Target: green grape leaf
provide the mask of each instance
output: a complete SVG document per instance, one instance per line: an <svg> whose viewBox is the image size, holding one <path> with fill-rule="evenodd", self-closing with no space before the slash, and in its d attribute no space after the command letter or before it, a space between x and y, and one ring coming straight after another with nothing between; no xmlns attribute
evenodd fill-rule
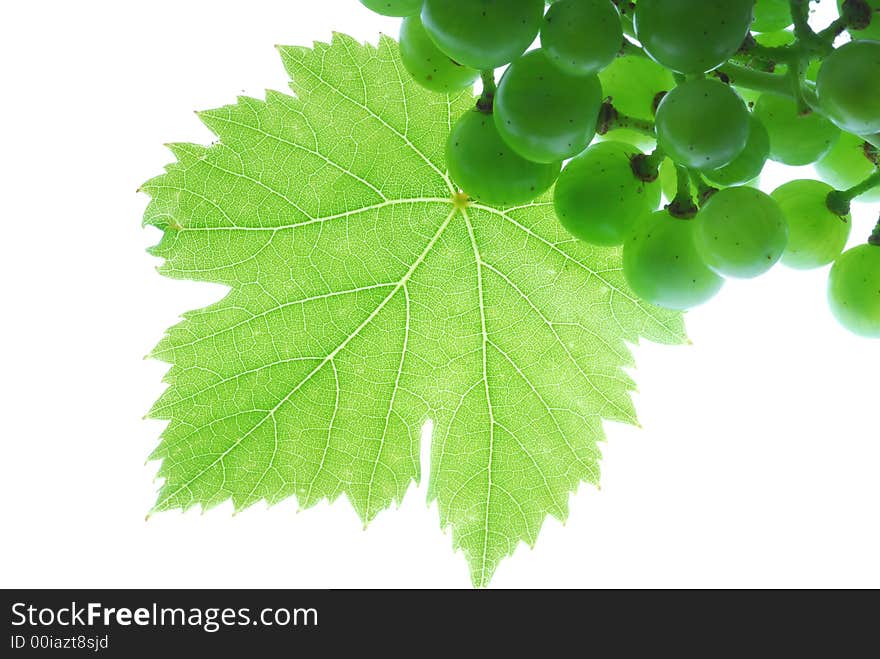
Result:
<svg viewBox="0 0 880 659"><path fill-rule="evenodd" d="M433 422L429 498L437 501L443 527L452 526L454 544L468 559L474 585L486 585L498 564L521 540L533 545L546 515L566 518L569 494L582 482L598 482L603 419L635 423L628 344L643 338L677 344L685 339L682 315L644 305L625 288L619 251L593 248L569 239L559 227L547 196L523 207L500 209L464 202L446 175L443 152L450 126L474 101L469 92L447 97L417 88L401 66L395 41L383 37L376 48L337 34L330 44L279 48L296 96L272 92L198 115L220 140L212 146L170 145L177 161L141 188L151 196L144 222L164 231L152 253L164 259L160 272L168 277L222 283L230 288L225 298L206 308L186 314L151 353L169 364L168 387L149 415L169 422L152 457L161 461L162 484L154 510L209 508L231 499L236 509L295 496L302 508L345 494L365 524L402 497L421 476L419 435L428 418Z"/></svg>

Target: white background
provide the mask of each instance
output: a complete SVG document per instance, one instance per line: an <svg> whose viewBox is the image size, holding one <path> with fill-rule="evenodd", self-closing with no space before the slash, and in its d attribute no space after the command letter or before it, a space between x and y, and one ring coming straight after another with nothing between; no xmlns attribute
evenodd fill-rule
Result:
<svg viewBox="0 0 880 659"><path fill-rule="evenodd" d="M345 500L297 514L293 501L267 511L260 505L233 517L227 505L205 514L171 512L144 519L156 495L155 463L144 464L163 426L141 418L162 389L163 364L140 359L185 310L209 303L223 293L216 287L162 279L144 250L159 237L139 224L147 199L134 190L172 159L163 142L213 140L191 111L230 103L239 92L261 97L265 88L286 90L286 78L272 45L327 40L334 29L374 42L380 30L395 34L397 21L374 16L353 0L82 2L5 2L0 10L0 268L2 276L2 415L0 587L468 587L466 563L439 529L436 509L425 508L425 487L411 489L400 511L387 511L365 532ZM641 430L609 424L602 492L585 487L574 499L567 526L548 519L535 550L521 549L497 571L494 587L880 586L880 437L877 412L880 345L847 335L831 318L825 304L826 271L799 273L779 268L761 280L729 285L717 299L688 316L693 347L638 347ZM854 240L866 238L879 209L862 206L857 212ZM776 171L766 182L768 189L793 173Z"/></svg>

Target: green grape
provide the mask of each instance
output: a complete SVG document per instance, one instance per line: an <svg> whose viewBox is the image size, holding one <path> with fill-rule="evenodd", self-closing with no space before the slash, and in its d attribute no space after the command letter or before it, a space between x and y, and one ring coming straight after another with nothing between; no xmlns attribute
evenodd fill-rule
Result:
<svg viewBox="0 0 880 659"><path fill-rule="evenodd" d="M839 140L827 155L815 164L815 169L822 179L835 188L841 190L847 190L860 183L874 173L876 167L867 156L865 149L865 142L859 137L844 132ZM880 188L874 188L854 200L869 203L880 201Z"/></svg>
<svg viewBox="0 0 880 659"><path fill-rule="evenodd" d="M651 151L656 145L656 139L643 132L626 128L616 128L603 135L598 136L598 141L617 141L626 143L637 149L644 151Z"/></svg>
<svg viewBox="0 0 880 659"><path fill-rule="evenodd" d="M531 44L538 34L544 14L544 2L539 0L425 0L421 13L423 23L429 35L440 49L456 62L480 70L493 69L509 63L522 54Z"/></svg>
<svg viewBox="0 0 880 659"><path fill-rule="evenodd" d="M789 242L781 260L784 265L797 269L810 269L827 265L836 259L844 249L851 231L851 222L849 216L841 217L830 210L826 204L827 195L834 190L824 182L803 179L789 182L776 189L771 195L781 208L789 228Z"/></svg>
<svg viewBox="0 0 880 659"><path fill-rule="evenodd" d="M741 47L751 25L754 0L643 0L636 5L635 24L637 37L651 57L668 68L683 74L702 73L716 68L726 61Z"/></svg>
<svg viewBox="0 0 880 659"><path fill-rule="evenodd" d="M825 155L840 137L840 130L829 121L816 113L799 114L795 101L780 95L767 93L761 95L755 105L754 114L767 129L770 140L770 158L787 165L800 166L811 164Z"/></svg>
<svg viewBox="0 0 880 659"><path fill-rule="evenodd" d="M779 261L788 243L788 228L782 210L774 199L759 190L748 187L730 187L714 194L702 208L696 218L695 243L698 252L708 266L719 275L740 278L752 278L763 274Z"/></svg>
<svg viewBox="0 0 880 659"><path fill-rule="evenodd" d="M768 132L761 122L750 114L749 131L749 136L745 147L741 153L728 164L720 168L703 172L705 177L711 182L723 186L732 186L745 184L757 178L762 172L769 157L770 143Z"/></svg>
<svg viewBox="0 0 880 659"><path fill-rule="evenodd" d="M675 82L672 73L652 60L643 57L629 55L616 58L607 68L598 73L604 96L611 99L615 108L622 114L641 120L654 120L655 99L661 94L674 88ZM652 147L653 139L634 131L623 129L615 129L606 134L604 138L628 142L640 148L646 149Z"/></svg>
<svg viewBox="0 0 880 659"><path fill-rule="evenodd" d="M873 9L871 22L867 28L862 30L848 30L854 40L876 40L880 41L880 12L880 0L868 0L869 6ZM844 0L837 0L839 10L843 7Z"/></svg>
<svg viewBox="0 0 880 659"><path fill-rule="evenodd" d="M653 151L657 144L657 140L646 133L628 128L616 128L596 137L599 142L623 142L632 146L640 151Z"/></svg>
<svg viewBox="0 0 880 659"><path fill-rule="evenodd" d="M844 130L859 135L867 135L880 132L880 41L854 41L839 47L825 59L819 72L817 88L819 100L831 121Z"/></svg>
<svg viewBox="0 0 880 659"><path fill-rule="evenodd" d="M714 79L696 79L681 84L664 97L657 110L655 125L659 144L669 156L678 163L697 169L716 169L729 163L742 152L748 140L750 129L748 112L741 98L728 86Z"/></svg>
<svg viewBox="0 0 880 659"><path fill-rule="evenodd" d="M623 40L623 33L619 13L610 0L562 0L555 3L546 14L541 32L541 45L550 60L569 75L585 75L596 74L614 60L620 50Z"/></svg>
<svg viewBox="0 0 880 659"><path fill-rule="evenodd" d="M624 275L629 285L638 297L654 305L676 310L685 310L706 302L717 294L723 285L723 279L708 268L697 252L694 240L695 221L673 218L666 210L642 216L625 242L623 252Z"/></svg>
<svg viewBox="0 0 880 659"><path fill-rule="evenodd" d="M659 182L648 183L641 180L634 174L630 163L632 158L640 153L628 144L608 141L595 144L569 162L558 179L554 194L556 214L564 228L572 235L591 244L610 246L622 244L636 221L643 215L657 209L660 198Z"/></svg>
<svg viewBox="0 0 880 659"><path fill-rule="evenodd" d="M869 338L880 338L880 246L865 243L842 254L835 262L829 277L828 298L832 313L843 326L855 334Z"/></svg>
<svg viewBox="0 0 880 659"><path fill-rule="evenodd" d="M423 0L360 0L363 5L375 12L386 16L399 17L413 16L419 13L422 7Z"/></svg>
<svg viewBox="0 0 880 659"><path fill-rule="evenodd" d="M605 96L611 98L616 109L626 115L644 120L652 120L655 112L655 100L658 95L672 90L676 85L672 73L652 60L632 54L616 58L609 66L598 74Z"/></svg>
<svg viewBox="0 0 880 659"><path fill-rule="evenodd" d="M790 45L795 42L796 37L793 31L783 29L778 31L762 33L755 35L755 39L758 44L768 47L777 47ZM776 73L780 70L777 63ZM787 0L785 1L787 6Z"/></svg>
<svg viewBox="0 0 880 659"><path fill-rule="evenodd" d="M497 128L504 141L521 156L535 162L548 163L572 157L585 149L594 136L602 97L601 86L596 76L572 76L553 65L542 49L530 52L513 62L500 81L494 102L494 114Z"/></svg>
<svg viewBox="0 0 880 659"><path fill-rule="evenodd" d="M778 31L789 27L792 23L790 4L790 0L757 0L754 10L754 21L751 28L756 32L765 33Z"/></svg>
<svg viewBox="0 0 880 659"><path fill-rule="evenodd" d="M460 65L441 52L428 36L418 16L411 16L403 20L400 35L400 50L402 62L415 81L430 90L446 93L471 86L480 75L479 71Z"/></svg>
<svg viewBox="0 0 880 659"><path fill-rule="evenodd" d="M446 158L450 175L463 191L473 198L489 204L510 205L528 202L550 188L560 172L561 163L539 164L525 160L510 149L503 141L497 131L492 116L475 109L466 113L453 128L447 141Z"/></svg>
<svg viewBox="0 0 880 659"><path fill-rule="evenodd" d="M744 101L749 109L753 109L757 101L761 95L761 93L745 87L734 85L734 88L736 92Z"/></svg>

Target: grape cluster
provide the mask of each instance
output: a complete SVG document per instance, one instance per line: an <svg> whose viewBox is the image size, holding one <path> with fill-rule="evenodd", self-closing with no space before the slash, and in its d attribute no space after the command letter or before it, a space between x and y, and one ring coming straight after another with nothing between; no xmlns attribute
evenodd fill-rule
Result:
<svg viewBox="0 0 880 659"><path fill-rule="evenodd" d="M473 202L505 206L526 204L552 188L558 222L575 238L599 246L622 246L624 274L632 290L648 303L685 310L713 298L727 278L754 278L780 262L798 270L832 265L828 293L832 311L844 326L860 335L880 338L880 224L866 244L844 252L851 233L850 203L880 198L880 0L838 0L839 18L819 32L809 25L810 0L454 0L360 0L380 14L403 17L400 42L403 65L420 85L445 94L483 83L474 107L453 126L446 148L450 177ZM755 185L768 160L795 166L813 164L821 180L794 179L767 195Z"/></svg>

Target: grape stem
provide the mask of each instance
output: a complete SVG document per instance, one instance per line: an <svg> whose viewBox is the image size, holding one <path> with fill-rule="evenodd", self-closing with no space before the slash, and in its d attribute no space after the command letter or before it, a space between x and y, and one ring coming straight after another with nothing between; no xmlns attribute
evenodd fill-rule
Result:
<svg viewBox="0 0 880 659"><path fill-rule="evenodd" d="M716 69L715 74L724 81L734 85L764 93L774 93L789 96L791 92L790 86L784 77L770 73L758 71L745 66L729 62Z"/></svg>
<svg viewBox="0 0 880 659"><path fill-rule="evenodd" d="M650 155L645 156L647 164L652 167L656 170L658 170L663 161L666 157L666 154L663 149L659 146L657 146Z"/></svg>
<svg viewBox="0 0 880 659"><path fill-rule="evenodd" d="M653 122L636 118L620 113L613 105L612 99L608 98L603 103L600 109L599 116L597 124L596 133L603 136L612 130L619 129L627 129L635 131L650 137L655 138L656 136Z"/></svg>
<svg viewBox="0 0 880 659"><path fill-rule="evenodd" d="M630 161L631 168L636 177L645 182L652 182L657 180L659 176L659 168L666 155L662 149L658 146L650 155L645 155L640 153L632 157Z"/></svg>
<svg viewBox="0 0 880 659"><path fill-rule="evenodd" d="M790 10L794 26L795 35L798 41L805 44L814 40L817 36L809 24L809 4L810 0L790 0Z"/></svg>
<svg viewBox="0 0 880 659"><path fill-rule="evenodd" d="M833 51L833 42L844 30L851 26L852 21L846 12L827 27L817 34L809 24L810 0L790 0L790 6L794 27L796 42L786 48L800 55L802 60L807 59L814 55L823 56Z"/></svg>
<svg viewBox="0 0 880 659"><path fill-rule="evenodd" d="M492 113L494 105L494 99L497 89L494 70L484 70L481 74L483 89L480 97L477 102L477 108L482 112L488 114Z"/></svg>
<svg viewBox="0 0 880 659"><path fill-rule="evenodd" d="M713 74L722 79L724 82L756 91L774 93L791 97L791 88L788 81L783 76L761 71L733 62L729 62L714 70ZM641 47L626 39L620 52L621 56L636 56L648 58L647 54Z"/></svg>
<svg viewBox="0 0 880 659"><path fill-rule="evenodd" d="M792 92L798 111L798 115L805 115L812 111L806 100L805 95L804 83L805 79L805 68L804 64L805 60L801 58L793 58L789 63L789 68L787 74Z"/></svg>
<svg viewBox="0 0 880 659"><path fill-rule="evenodd" d="M629 0L613 0L613 2L619 11L620 15L623 32L628 36L635 37L634 21L632 14L635 8L634 3Z"/></svg>
<svg viewBox="0 0 880 659"><path fill-rule="evenodd" d="M757 60L765 64L764 70L771 73L777 63L789 63L798 52L790 46L765 46L757 42L753 36L749 34L737 54L737 59L742 60Z"/></svg>
<svg viewBox="0 0 880 659"><path fill-rule="evenodd" d="M833 41L847 28L853 26L854 22L845 14L817 34L809 24L809 0L792 0L790 4L792 19L795 26L795 42L787 45L770 47L759 44L751 34L745 40L739 53L771 65L778 63L793 64L799 61L802 66L815 56L825 56L833 50Z"/></svg>
<svg viewBox="0 0 880 659"><path fill-rule="evenodd" d="M677 192L673 200L666 208L669 213L674 217L680 219L692 219L698 213L699 209L694 202L691 192L691 181L689 169L680 165L676 165L677 183Z"/></svg>
<svg viewBox="0 0 880 659"><path fill-rule="evenodd" d="M795 42L784 46L770 47L759 44L751 34L745 40L738 54L738 60L746 59L746 63L757 61L763 64L763 69L771 73L778 62L788 65L787 79L790 90L782 93L792 98L797 105L800 114L806 114L817 109L817 104L805 79L805 75L808 63L816 57L823 57L833 52L835 39L847 28L864 27L866 12L870 21L870 8L864 0L846 0L843 15L817 34L809 24L809 0L790 0L790 10L795 29ZM741 70L738 75L742 79L747 77ZM771 91L776 94L780 91L759 89L756 91ZM741 81L740 86L748 86Z"/></svg>
<svg viewBox="0 0 880 659"><path fill-rule="evenodd" d="M718 189L708 184L700 172L694 169L689 169L689 175L694 187L696 187L698 200L700 206L704 205L711 197L719 191Z"/></svg>
<svg viewBox="0 0 880 659"><path fill-rule="evenodd" d="M723 81L736 86L763 93L771 93L787 97L793 100L799 101L795 95L793 79L788 74L784 76L758 71L741 65L729 62L716 69L714 74ZM804 102L802 113L814 112L824 116L814 89L811 84L803 83L801 79L803 74L798 75L798 95ZM871 137L864 137L866 141L871 141Z"/></svg>
<svg viewBox="0 0 880 659"><path fill-rule="evenodd" d="M848 28L851 27L851 21L843 16L831 23L828 27L821 31L816 35L818 39L825 43L830 44Z"/></svg>
<svg viewBox="0 0 880 659"><path fill-rule="evenodd" d="M874 229L873 233L871 235L868 240L868 243L875 246L880 246L880 219Z"/></svg>
<svg viewBox="0 0 880 659"><path fill-rule="evenodd" d="M846 190L836 190L829 193L826 203L830 210L841 216L849 215L851 203L854 199L871 190L876 187L880 187L880 168L858 185Z"/></svg>

